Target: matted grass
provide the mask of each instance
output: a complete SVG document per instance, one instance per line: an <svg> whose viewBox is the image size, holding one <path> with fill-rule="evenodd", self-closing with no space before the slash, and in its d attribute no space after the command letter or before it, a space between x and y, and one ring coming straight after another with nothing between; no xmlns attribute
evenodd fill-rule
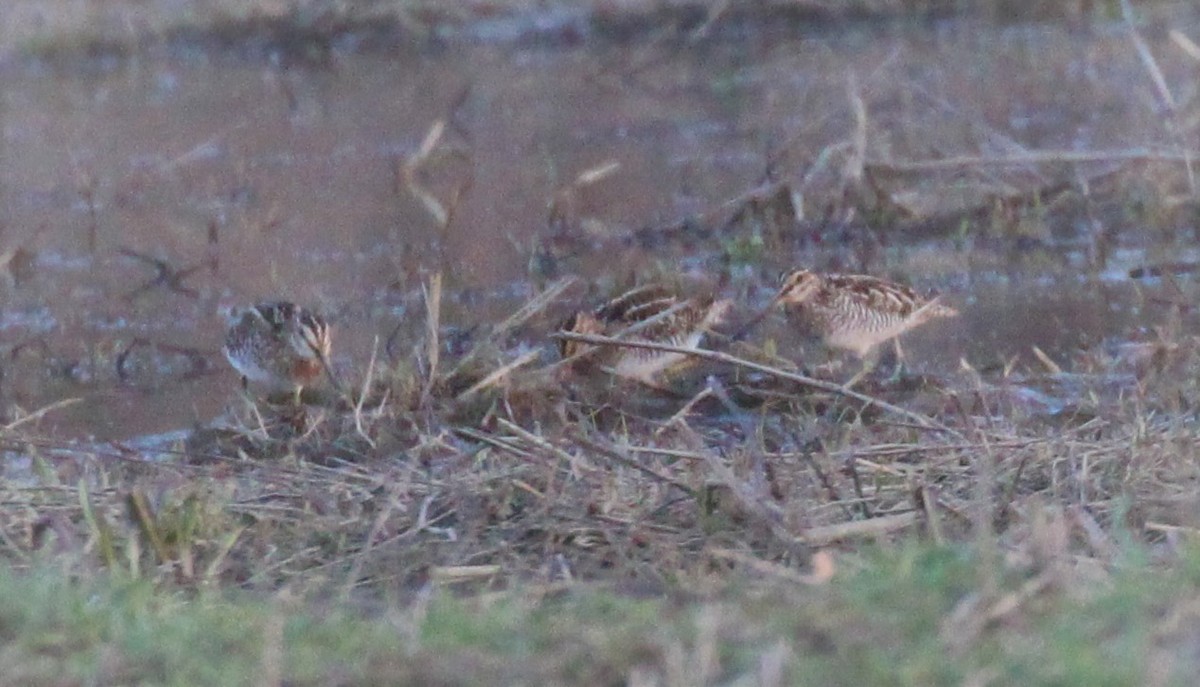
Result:
<svg viewBox="0 0 1200 687"><path fill-rule="evenodd" d="M1187 542L1200 532L1194 411L1200 362L1194 340L1171 326L1131 348L949 374L864 385L860 395L782 367L772 347L717 341L720 351L659 390L621 384L600 376L571 378L531 349L523 327L549 332L569 281L552 283L515 316L451 348L442 341L440 272L427 281L426 335L416 362L380 353L347 398L320 398L303 414L248 400L216 424L154 451L118 443L74 444L43 440L15 418L0 434L8 458L0 524L1 682L12 684L765 684L1184 684L1194 672L1198 557ZM857 106L855 133L829 144L829 184L809 187L808 204L830 208L828 217L862 217L864 234L886 224L903 237L951 237L968 230L1006 238L1117 217L1173 231L1195 213L1188 148L1085 153L1016 151L1002 159L962 155L909 164L867 159L867 110ZM731 259L751 262L803 222L795 178L765 184L695 219L706 227L755 223L754 235L726 251ZM454 217L454 203L418 187L416 170L439 146L443 120L398 171L444 232ZM1010 166L1072 169L1022 185L996 179ZM948 204L944 190L959 174L988 180L976 195ZM937 141L937 123L914 118L875 124ZM1084 269L1098 270L1117 239L1096 231ZM1087 176L1072 167L1097 161L1116 170ZM1182 312L1195 297L1185 284L1174 307Z"/></svg>
<svg viewBox="0 0 1200 687"><path fill-rule="evenodd" d="M31 479L5 485L4 553L10 569L0 581L0 623L10 684L58 684L62 680L188 684L700 684L1181 684L1193 673L1198 557L1186 542L1200 530L1177 505L1192 497L1194 431L1158 399L1194 393L1192 379L1148 372L1130 398L1103 394L1111 373L1009 376L1009 389L1053 382L1086 385L1071 414L1035 412L981 378L866 385L862 398L805 387L804 376L771 380L712 367L704 398L679 415L683 399L597 380L564 388L556 375L514 368L484 336L468 365L447 361L432 385L402 375L367 379L368 400L349 406L314 406L300 419L266 405L247 406L230 428L199 433L170 460L5 437L35 457ZM1195 353L1175 350L1159 363L1195 370ZM936 401L937 421L916 422Z"/></svg>

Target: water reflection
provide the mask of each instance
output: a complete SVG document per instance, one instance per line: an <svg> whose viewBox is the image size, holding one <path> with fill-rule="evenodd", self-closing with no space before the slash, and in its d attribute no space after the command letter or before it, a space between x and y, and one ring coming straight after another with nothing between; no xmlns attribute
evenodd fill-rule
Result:
<svg viewBox="0 0 1200 687"><path fill-rule="evenodd" d="M1002 360L1037 345L1052 354L1133 330L1162 314L1144 305L1140 290L1122 280L1079 280L1077 228L1051 227L1032 256L980 226L920 246L879 232L844 237L834 229L855 218L812 224L827 199L836 198L854 135L857 100L865 107L867 154L873 160L927 159L958 155L1010 155L1033 149L1173 145L1155 112L1144 69L1122 34L941 25L911 33L855 31L820 40L747 39L729 43L543 51L472 45L432 55L341 56L325 69L287 69L189 59L132 60L112 72L83 74L11 69L4 75L1 257L7 255L0 332L5 360L0 396L10 417L71 397L83 400L38 420L43 431L64 436L125 437L204 422L231 400L236 380L220 359L219 299L289 298L324 310L337 327L335 363L344 369L364 366L376 338L397 330L412 343L422 335L420 283L438 264L447 268L447 325L461 327L503 317L552 276L571 273L599 281L598 292L658 273L691 272L759 305L767 291L761 279L788 264L865 268L942 290L965 314L951 329L915 333L908 347L923 364L953 369L959 360ZM751 225L726 222L722 203L778 178L791 180L803 217L761 246ZM437 154L417 171L415 181L442 201L461 189L451 229L442 233L402 172L438 119L447 123ZM967 204L1018 177L1012 169L981 168L944 176L940 203ZM1178 239L1145 233L1130 219L1117 240L1137 261ZM1170 81L1195 66L1164 50L1163 68ZM1042 184L1055 172L1030 163L1021 174ZM612 172L595 181L579 175L611 165ZM1075 179L1087 165L1076 165L1062 176Z"/></svg>

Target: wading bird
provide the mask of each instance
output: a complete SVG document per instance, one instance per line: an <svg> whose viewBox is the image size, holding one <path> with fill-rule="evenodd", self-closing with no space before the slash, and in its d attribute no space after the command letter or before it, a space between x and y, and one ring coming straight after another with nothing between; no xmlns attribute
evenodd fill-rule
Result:
<svg viewBox="0 0 1200 687"><path fill-rule="evenodd" d="M786 273L781 279L781 286L767 311L782 305L790 319L808 332L818 336L827 347L850 351L863 362L863 369L846 384L846 388L852 386L873 369L877 361L874 351L880 345L932 319L957 316L957 310L938 303L938 298L926 298L907 286L865 275L825 274L802 269ZM898 356L900 352L898 341L895 343Z"/></svg>
<svg viewBox="0 0 1200 687"><path fill-rule="evenodd" d="M294 400L298 405L303 388L312 385L324 372L334 386L338 386L328 363L332 343L329 325L319 316L287 301L262 303L249 307L231 307L226 316L228 329L223 348L226 358L242 377L243 388L251 381L265 384L274 389L286 389L294 392Z"/></svg>
<svg viewBox="0 0 1200 687"><path fill-rule="evenodd" d="M682 298L662 286L648 285L634 288L591 311L580 311L570 316L559 330L563 332L604 336L631 341L649 342L696 350L706 332L723 321L731 305L729 300L715 300L711 297ZM584 364L596 365L618 376L634 379L653 385L661 374L686 362L687 354L616 346L600 346L567 339L559 339L560 355L573 366Z"/></svg>

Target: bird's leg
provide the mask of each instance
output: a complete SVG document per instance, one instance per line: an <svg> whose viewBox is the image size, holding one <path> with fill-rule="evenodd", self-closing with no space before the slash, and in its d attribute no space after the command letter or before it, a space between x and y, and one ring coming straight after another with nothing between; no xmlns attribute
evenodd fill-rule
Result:
<svg viewBox="0 0 1200 687"><path fill-rule="evenodd" d="M858 383L875 369L879 361L879 354L874 351L869 351L861 358L862 366L859 372L841 386L845 390L850 390Z"/></svg>
<svg viewBox="0 0 1200 687"><path fill-rule="evenodd" d="M898 337L892 340L892 347L885 355L886 355L892 369L891 374L886 378L885 383L889 385L893 385L899 382L905 376L905 356Z"/></svg>
<svg viewBox="0 0 1200 687"><path fill-rule="evenodd" d="M898 380L908 373L906 356L905 356L903 348L901 346L899 338L895 338L895 352L897 357L896 370L896 376Z"/></svg>
<svg viewBox="0 0 1200 687"><path fill-rule="evenodd" d="M240 376L241 383L240 388L240 396L247 405L250 405L254 403L254 399L250 392L248 376Z"/></svg>
<svg viewBox="0 0 1200 687"><path fill-rule="evenodd" d="M292 399L292 403L282 415L282 418L286 424L290 426L292 430L298 434L304 434L308 425L307 417L308 417L307 407L302 404L302 397L303 385L295 385Z"/></svg>
<svg viewBox="0 0 1200 687"><path fill-rule="evenodd" d="M241 384L237 394L240 398L244 408L255 418L259 418L258 402L251 393L249 386L249 379L245 376L241 376Z"/></svg>
<svg viewBox="0 0 1200 687"><path fill-rule="evenodd" d="M816 366L812 371L813 374L822 379L831 379L837 376L846 363L844 357L828 347L824 347L824 362Z"/></svg>

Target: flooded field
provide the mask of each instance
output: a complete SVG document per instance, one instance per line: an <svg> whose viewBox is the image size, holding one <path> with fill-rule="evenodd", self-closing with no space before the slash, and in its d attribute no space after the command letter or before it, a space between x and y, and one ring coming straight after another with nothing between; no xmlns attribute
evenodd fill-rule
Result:
<svg viewBox="0 0 1200 687"><path fill-rule="evenodd" d="M0 587L7 684L460 684L466 674L485 684L1193 684L1200 526L1200 318L1197 314L1200 13L1195 4L888 0L442 3L411 0L180 3L176 0L17 0L0 6ZM239 369L258 377L337 378L295 398L241 385L221 351L228 308L282 298L313 309L333 324L333 355L289 357L297 338L265 337L267 316L238 318ZM863 353L905 327L902 368L890 355L870 374L767 307L788 299L809 313L809 333ZM672 356L627 353L661 340L696 345L690 367L659 376ZM805 270L883 277L826 280L861 300L800 294L815 281ZM325 351L324 326L308 315L292 318L304 348ZM643 340L587 339L595 331Z"/></svg>
<svg viewBox="0 0 1200 687"><path fill-rule="evenodd" d="M719 290L749 312L765 304L781 269L797 266L888 275L941 294L964 315L905 339L914 367L954 375L964 360L976 367L1040 365L1034 346L1065 368L1105 344L1155 340L1154 328L1194 322L1191 269L1200 259L1188 165L1195 143L1196 58L1180 35L1200 36L1200 12L1181 6L1169 25L1142 28L1149 63L1124 26L1007 25L952 21L899 28L854 27L805 36L651 40L634 47L590 43L549 49L472 44L383 55L339 52L309 61L242 61L189 52L73 66L14 61L2 71L0 199L0 361L3 419L58 438L124 439L207 423L237 398L237 379L220 354L219 304L283 298L314 306L336 326L334 364L350 380L362 375L375 344L392 364L408 359L424 337L423 283L439 268L446 274L445 337L502 319L554 279L576 274L580 283L521 336L553 358L546 334L566 311L629 285L658 278ZM1130 279L1130 270L1173 264L1179 276ZM782 322L771 320L758 336L789 340ZM445 232L434 218L439 208L454 211Z"/></svg>

